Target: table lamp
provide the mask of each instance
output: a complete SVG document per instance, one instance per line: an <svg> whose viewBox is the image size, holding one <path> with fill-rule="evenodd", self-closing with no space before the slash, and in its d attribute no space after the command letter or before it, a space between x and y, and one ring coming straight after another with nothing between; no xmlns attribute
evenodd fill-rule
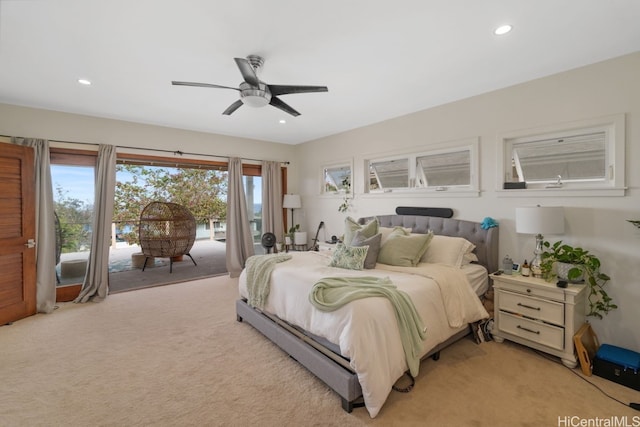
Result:
<svg viewBox="0 0 640 427"><path fill-rule="evenodd" d="M534 207L520 207L516 208L516 229L517 233L526 234L536 234L536 245L534 253L534 257L531 263L531 271L534 277L542 277L541 264L541 255L543 251L543 234L547 234L556 235L564 233L564 211L563 207L542 207L538 205Z"/></svg>
<svg viewBox="0 0 640 427"><path fill-rule="evenodd" d="M283 201L283 208L291 209L291 223L289 227L290 228L294 226L294 209L302 207L301 203L301 199L300 195L292 194L285 194Z"/></svg>

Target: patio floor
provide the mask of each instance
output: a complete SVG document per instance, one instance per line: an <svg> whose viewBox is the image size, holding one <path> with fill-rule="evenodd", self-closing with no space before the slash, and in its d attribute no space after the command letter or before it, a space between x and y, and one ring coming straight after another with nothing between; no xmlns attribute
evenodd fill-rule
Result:
<svg viewBox="0 0 640 427"><path fill-rule="evenodd" d="M156 258L153 264L148 263L144 270L132 267L131 254L141 252L139 247L121 248L112 249L110 253L110 264L109 285L110 293L114 293L155 286L177 283L205 277L227 274L226 261L226 246L224 242L213 240L197 240L189 253L197 265L188 256L184 256L181 262L173 262L171 274L169 258Z"/></svg>
<svg viewBox="0 0 640 427"><path fill-rule="evenodd" d="M140 247L136 245L130 246L122 244L110 249L109 280L110 293L114 293L193 280L199 278L227 274L226 263L226 246L224 242L208 240L196 240L190 252L197 265L196 266L188 256L184 256L181 262L173 262L172 273L169 273L170 265L169 258L156 258L153 264L148 263L144 270L132 267L132 254L141 252ZM88 259L88 252L61 254L61 261L57 269L61 285L83 282L84 270L80 268L81 272L72 271L68 268L63 269L62 263L71 261L65 267L74 262Z"/></svg>

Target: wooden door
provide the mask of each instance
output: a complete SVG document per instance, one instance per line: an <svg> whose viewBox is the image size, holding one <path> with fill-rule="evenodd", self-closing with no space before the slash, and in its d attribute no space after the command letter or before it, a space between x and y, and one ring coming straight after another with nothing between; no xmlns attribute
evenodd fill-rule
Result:
<svg viewBox="0 0 640 427"><path fill-rule="evenodd" d="M35 241L35 195L34 172L34 153L32 148L12 144L0 143L0 326L36 313L36 282L35 245L29 244L29 240Z"/></svg>

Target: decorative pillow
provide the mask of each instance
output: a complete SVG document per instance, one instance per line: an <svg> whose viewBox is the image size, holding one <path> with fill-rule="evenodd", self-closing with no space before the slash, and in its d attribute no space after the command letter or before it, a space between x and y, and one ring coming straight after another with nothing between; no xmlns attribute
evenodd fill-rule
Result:
<svg viewBox="0 0 640 427"><path fill-rule="evenodd" d="M470 255L475 248L473 244L464 238L438 235L434 235L432 240L427 250L422 257L420 262L445 264L460 268L465 262L465 255L469 260Z"/></svg>
<svg viewBox="0 0 640 427"><path fill-rule="evenodd" d="M405 235L409 235L411 233L412 229L399 226L395 226L397 227L380 227L379 226L378 231L382 234L381 245L384 245L392 232L397 229L400 229L405 231Z"/></svg>
<svg viewBox="0 0 640 427"><path fill-rule="evenodd" d="M374 236L369 238L365 237L362 231L357 231L352 241L350 246L355 247L368 246L368 249L366 257L364 261L364 269L373 269L375 268L381 244L382 235L379 233Z"/></svg>
<svg viewBox="0 0 640 427"><path fill-rule="evenodd" d="M368 249L368 246L353 247L347 246L342 243L338 243L335 250L333 252L329 266L354 270L362 270Z"/></svg>
<svg viewBox="0 0 640 427"><path fill-rule="evenodd" d="M378 229L379 225L377 217L363 225L357 223L357 221L350 217L345 218L345 230L343 240L347 245L351 243L357 231L362 231L366 238L372 237L378 233Z"/></svg>
<svg viewBox="0 0 640 427"><path fill-rule="evenodd" d="M427 249L433 236L433 233L423 234L415 234L405 235L403 229L399 229L393 231L389 236L386 242L381 248L378 257L378 262L385 264L397 266L416 266Z"/></svg>

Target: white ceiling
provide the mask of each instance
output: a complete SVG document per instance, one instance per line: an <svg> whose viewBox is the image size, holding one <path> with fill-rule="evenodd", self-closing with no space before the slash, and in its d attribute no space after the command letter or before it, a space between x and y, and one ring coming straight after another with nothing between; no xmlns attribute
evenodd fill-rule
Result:
<svg viewBox="0 0 640 427"><path fill-rule="evenodd" d="M325 0L321 1L279 0L0 0L0 102L290 144L300 143L640 50L640 0ZM171 80L193 81L237 87L242 79L232 58L258 54L266 59L259 78L270 84L327 85L330 92L284 95L280 98L302 113L294 118L271 106L255 109L244 105L229 117L220 114L239 97L235 90L171 86ZM499 37L492 34L493 29L504 22L514 25L512 33ZM79 86L77 78L91 79L92 86Z"/></svg>

